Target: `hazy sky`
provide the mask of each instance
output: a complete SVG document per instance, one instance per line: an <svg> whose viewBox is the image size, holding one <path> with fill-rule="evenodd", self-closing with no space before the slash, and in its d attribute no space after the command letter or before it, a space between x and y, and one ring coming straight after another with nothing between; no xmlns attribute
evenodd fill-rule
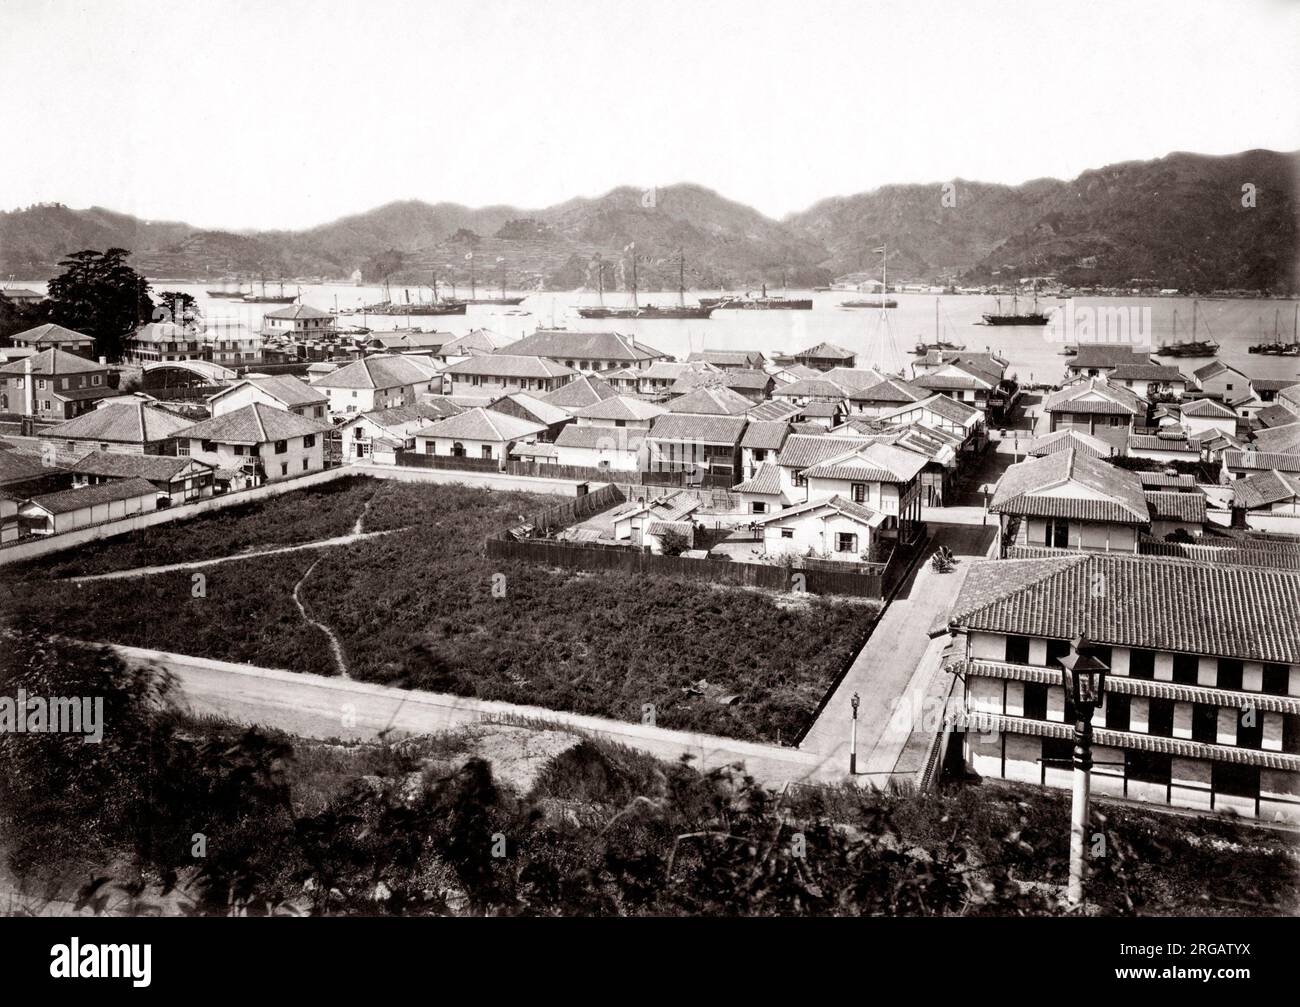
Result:
<svg viewBox="0 0 1300 1007"><path fill-rule="evenodd" d="M774 215L883 184L964 178L1013 183L1182 150L1221 154L1255 147L1300 149L1300 4L1283 0L900 2L601 0L309 0L0 0L0 90L6 105L0 164L0 210L49 200L228 228L303 227L402 198L536 207L626 184L648 186L693 180Z"/></svg>

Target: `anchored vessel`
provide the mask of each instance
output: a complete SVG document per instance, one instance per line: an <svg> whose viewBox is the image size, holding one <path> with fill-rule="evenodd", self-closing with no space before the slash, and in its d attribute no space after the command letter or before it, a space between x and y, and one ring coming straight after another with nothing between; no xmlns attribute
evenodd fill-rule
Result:
<svg viewBox="0 0 1300 1007"><path fill-rule="evenodd" d="M1038 300L1037 287L1035 287L1033 301L1033 309L1029 312L1019 312L1018 307L1018 295L1013 294L1011 312L1003 312L1000 298L996 299L997 309L995 313L986 313L982 316L985 323L989 325L1006 326L1035 326L1047 324L1049 319L1048 315L1038 310Z"/></svg>
<svg viewBox="0 0 1300 1007"><path fill-rule="evenodd" d="M1159 346L1156 351L1156 356L1183 357L1206 357L1216 355L1220 344L1211 340L1202 340L1197 338L1198 326L1198 301L1193 300L1192 338L1188 340L1178 340ZM1175 308L1173 319L1173 331L1176 338L1178 329L1178 316Z"/></svg>
<svg viewBox="0 0 1300 1007"><path fill-rule="evenodd" d="M505 282L505 261L503 257L498 257L497 262L500 268L500 297L477 297L474 252L466 252L466 258L470 264L471 296L466 303L476 305L490 305L519 306L523 301L525 296L507 296Z"/></svg>
<svg viewBox="0 0 1300 1007"><path fill-rule="evenodd" d="M657 319L708 319L717 306L701 300L699 305L686 305L684 290L684 255L679 248L679 302L678 306L639 305L637 301L637 278L635 250L633 248L631 283L631 305L620 308L613 308L603 305L603 262L598 272L598 287L601 305L577 309L579 316L585 318L620 318L644 320Z"/></svg>
<svg viewBox="0 0 1300 1007"><path fill-rule="evenodd" d="M298 295L285 295L284 290L284 285L282 281L279 282L279 294L270 296L266 292L266 283L263 277L260 286L261 294L255 294L251 291L246 294L242 295L242 300L248 303L283 304L293 303L298 299Z"/></svg>
<svg viewBox="0 0 1300 1007"><path fill-rule="evenodd" d="M1280 309L1275 309L1275 327L1272 341L1262 342L1248 347L1248 352L1255 354L1286 356L1300 356L1300 305L1297 304L1293 321L1293 340L1288 343L1281 341L1279 332L1280 314Z"/></svg>

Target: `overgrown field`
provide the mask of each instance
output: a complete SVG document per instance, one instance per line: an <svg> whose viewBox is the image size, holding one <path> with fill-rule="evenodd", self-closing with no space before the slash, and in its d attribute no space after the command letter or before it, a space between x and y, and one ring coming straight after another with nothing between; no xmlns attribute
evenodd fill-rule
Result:
<svg viewBox="0 0 1300 1007"><path fill-rule="evenodd" d="M522 783L507 783L501 745L490 737L487 759L469 735L491 725L386 746L319 743L169 712L165 683L112 657L16 633L0 646L0 691L58 695L104 693L106 732L100 745L66 735L0 734L0 844L10 870L38 899L61 879L102 911L278 914L695 915L1060 915L1068 855L1068 795L1029 787L963 786L926 794L883 794L854 787L771 793L730 769L703 773L599 740L542 731L564 743ZM1295 835L1223 819L1190 818L1098 803L1092 828L1105 839L1088 883L1089 903L1108 915L1293 915L1300 890L1300 853ZM208 856L196 861L191 851L195 831L209 838Z"/></svg>
<svg viewBox="0 0 1300 1007"><path fill-rule="evenodd" d="M192 572L82 584L52 579L64 566L41 570L42 577L19 585L6 578L7 605L74 636L324 674L334 671L324 636L303 620L291 597L294 586L314 562L300 595L313 617L329 626L342 640L352 678L636 721L652 706L656 725L788 744L808 721L833 677L859 648L879 609L875 604L727 589L654 577L566 572L486 559L481 545L488 534L556 501L552 498L468 488L362 480L339 491L329 512L334 530L301 535L298 542L338 532L368 500L365 530L403 530L348 546L244 560L203 569L203 595L196 597ZM173 544L164 560L126 548L112 556L119 568L189 559ZM220 555L210 530L187 542L206 555ZM285 513L309 513L320 501L295 501L285 496ZM233 528L237 541L248 542L262 533ZM277 542L293 529L282 525Z"/></svg>

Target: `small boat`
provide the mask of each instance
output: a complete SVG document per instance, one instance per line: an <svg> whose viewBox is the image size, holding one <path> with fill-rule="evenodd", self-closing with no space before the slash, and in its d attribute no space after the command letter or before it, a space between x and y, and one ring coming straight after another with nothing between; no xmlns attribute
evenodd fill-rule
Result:
<svg viewBox="0 0 1300 1007"><path fill-rule="evenodd" d="M1300 355L1300 305L1296 305L1296 319L1293 325L1293 340L1289 343L1281 342L1279 329L1280 317L1280 309L1275 309L1275 322L1273 340L1266 342L1262 342L1248 347L1248 353L1282 356L1293 356Z"/></svg>
<svg viewBox="0 0 1300 1007"><path fill-rule="evenodd" d="M942 351L960 351L965 349L964 345L951 342L941 339L940 317L941 303L940 298L936 297L935 302L935 342L918 342L913 351L916 356L926 356L931 350Z"/></svg>

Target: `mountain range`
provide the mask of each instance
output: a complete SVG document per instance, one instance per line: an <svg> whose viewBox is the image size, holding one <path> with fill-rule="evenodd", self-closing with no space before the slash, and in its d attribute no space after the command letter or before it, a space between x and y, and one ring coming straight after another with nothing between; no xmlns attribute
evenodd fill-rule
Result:
<svg viewBox="0 0 1300 1007"><path fill-rule="evenodd" d="M472 208L451 203L397 202L305 230L237 232L195 228L184 223L148 221L96 207L79 211L54 203L0 213L0 276L34 279L56 275L60 257L82 248L128 247L135 267L150 276L207 280L312 277L413 283L468 284L472 263L480 288L506 283L511 289L595 287L600 258L606 290L626 288L630 246L634 246L642 289L675 289L681 252L687 287L811 286L854 272L879 272L879 246L887 246L891 278L921 282L1008 283L1029 275L1053 275L1074 286L1116 286L1135 278L1191 292L1227 288L1292 292L1299 290L1300 152L1253 150L1221 157L1178 152L1156 160L1127 162L1090 170L1069 181L1041 179L1014 186L966 181L897 185L825 200L778 220L695 184L681 184L650 190L622 186L596 198L576 198L541 210L502 206Z"/></svg>

